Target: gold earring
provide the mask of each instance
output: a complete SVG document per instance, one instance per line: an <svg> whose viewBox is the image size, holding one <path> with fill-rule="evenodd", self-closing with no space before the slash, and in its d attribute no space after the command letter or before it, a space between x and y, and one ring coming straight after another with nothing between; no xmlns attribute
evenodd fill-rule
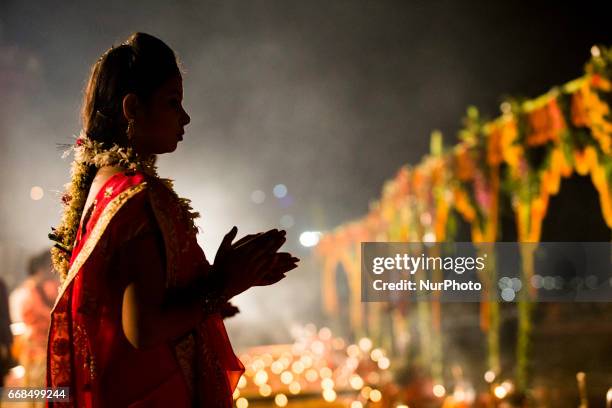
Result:
<svg viewBox="0 0 612 408"><path fill-rule="evenodd" d="M128 141L132 142L132 141L134 137L134 119L129 119L127 128L126 133Z"/></svg>

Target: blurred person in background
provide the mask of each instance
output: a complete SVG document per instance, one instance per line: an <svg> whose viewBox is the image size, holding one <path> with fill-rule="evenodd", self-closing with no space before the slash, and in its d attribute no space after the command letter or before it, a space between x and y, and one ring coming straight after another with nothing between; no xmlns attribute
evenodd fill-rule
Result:
<svg viewBox="0 0 612 408"><path fill-rule="evenodd" d="M58 281L53 272L50 253L48 249L32 257L28 264L28 277L16 288L11 292L9 300L11 319L18 329L15 348L17 360L24 369L24 375L16 385L27 387L44 387L45 381L46 347L48 331L50 322L50 312L58 292Z"/></svg>
<svg viewBox="0 0 612 408"><path fill-rule="evenodd" d="M8 299L6 286L2 278L0 278L0 373L1 381L0 386L4 386L4 380L9 371L15 364L14 360L12 357L12 349L13 337L10 328L10 320Z"/></svg>

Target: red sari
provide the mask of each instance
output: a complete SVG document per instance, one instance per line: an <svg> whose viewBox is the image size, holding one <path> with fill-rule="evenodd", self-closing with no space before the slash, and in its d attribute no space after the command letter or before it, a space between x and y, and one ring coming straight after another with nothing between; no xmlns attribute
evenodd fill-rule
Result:
<svg viewBox="0 0 612 408"><path fill-rule="evenodd" d="M121 257L130 256L132 265L147 254L121 251L132 241L144 236L157 236L165 256L166 287L169 294L187 287L197 278L210 272L210 266L196 240L196 233L177 197L161 180L138 173L120 173L111 177L100 190L89 214L79 228L70 264L70 270L61 288L51 314L47 356L47 387L70 387L71 402L48 402L51 407L231 407L233 391L244 368L233 352L220 315L211 315L182 337L149 349L136 349L128 341L123 332L121 314L123 293L130 280L130 268L121 268Z"/></svg>

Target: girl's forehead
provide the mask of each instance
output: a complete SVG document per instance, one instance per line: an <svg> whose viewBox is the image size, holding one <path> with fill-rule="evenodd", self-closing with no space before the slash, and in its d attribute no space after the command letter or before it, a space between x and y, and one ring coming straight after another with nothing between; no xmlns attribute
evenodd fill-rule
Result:
<svg viewBox="0 0 612 408"><path fill-rule="evenodd" d="M161 87L160 90L165 93L174 93L176 92L182 94L182 78L179 76L174 76L166 81Z"/></svg>

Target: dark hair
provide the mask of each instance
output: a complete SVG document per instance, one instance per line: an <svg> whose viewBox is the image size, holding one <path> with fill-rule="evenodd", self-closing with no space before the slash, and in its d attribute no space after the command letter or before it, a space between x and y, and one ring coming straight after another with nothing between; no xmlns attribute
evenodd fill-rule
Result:
<svg viewBox="0 0 612 408"><path fill-rule="evenodd" d="M50 270L52 266L51 261L51 255L48 249L44 251L33 256L29 259L28 264L28 275L31 276L36 274L39 270L45 268Z"/></svg>
<svg viewBox="0 0 612 408"><path fill-rule="evenodd" d="M123 98L130 93L134 93L146 104L154 92L168 80L181 73L173 50L159 39L151 35L143 33L134 33L123 44L111 48L104 53L92 67L90 77L85 88L82 112L83 132L87 138L102 143L103 147L109 149L115 144L121 147L128 147L127 124L123 114ZM67 275L72 248L89 189L97 171L97 166L87 163L79 163L75 161L73 165L72 180L67 186L67 199L60 224L49 236L55 243L51 251L54 268L63 280Z"/></svg>
<svg viewBox="0 0 612 408"><path fill-rule="evenodd" d="M113 47L106 51L92 67L90 78L85 89L82 113L82 123L85 134L91 139L108 145L117 144L121 146L127 146L127 138L126 133L127 123L123 115L122 101L126 94L133 93L146 102L151 96L164 82L180 73L176 57L172 49L161 40L151 35L138 32L131 35L123 44Z"/></svg>

